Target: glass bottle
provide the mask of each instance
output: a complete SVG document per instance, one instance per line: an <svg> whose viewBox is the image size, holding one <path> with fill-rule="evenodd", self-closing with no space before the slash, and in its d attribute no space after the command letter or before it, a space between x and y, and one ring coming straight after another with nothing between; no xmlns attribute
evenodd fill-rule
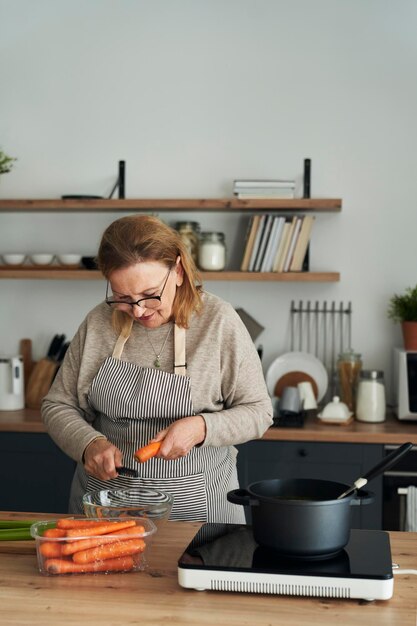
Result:
<svg viewBox="0 0 417 626"><path fill-rule="evenodd" d="M350 411L354 412L356 403L356 390L362 365L361 354L355 353L352 349L350 350L339 354L337 364L339 388L339 395L342 401L349 407Z"/></svg>
<svg viewBox="0 0 417 626"><path fill-rule="evenodd" d="M384 422L386 415L386 403L385 396L384 375L382 371L376 370L362 370L359 376L359 380L357 392L356 407L356 417L359 421L368 422Z"/></svg>
<svg viewBox="0 0 417 626"><path fill-rule="evenodd" d="M191 256L197 265L198 257L199 239L200 227L199 223L191 221L187 221L185 222L177 222L176 227Z"/></svg>
<svg viewBox="0 0 417 626"><path fill-rule="evenodd" d="M208 271L218 271L224 269L226 262L226 256L225 237L223 233L219 232L203 232L201 235L198 256L198 264L200 269Z"/></svg>

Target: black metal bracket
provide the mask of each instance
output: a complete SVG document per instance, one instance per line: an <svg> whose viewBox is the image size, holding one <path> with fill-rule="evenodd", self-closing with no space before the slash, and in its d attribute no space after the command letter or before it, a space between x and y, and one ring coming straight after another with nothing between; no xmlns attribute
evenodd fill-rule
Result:
<svg viewBox="0 0 417 626"><path fill-rule="evenodd" d="M118 177L114 186L109 196L110 200L113 196L115 191L118 187L118 195L119 199L125 199L125 161L119 161Z"/></svg>

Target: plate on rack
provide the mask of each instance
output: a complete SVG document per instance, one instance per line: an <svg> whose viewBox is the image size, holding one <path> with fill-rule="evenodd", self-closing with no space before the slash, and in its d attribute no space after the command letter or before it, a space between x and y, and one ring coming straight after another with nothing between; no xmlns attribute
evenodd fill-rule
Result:
<svg viewBox="0 0 417 626"><path fill-rule="evenodd" d="M283 388L287 386L296 386L300 382L306 381L311 382L318 402L322 400L327 390L328 384L328 374L322 362L312 354L304 352L290 352L280 356L272 362L266 373L266 380L268 391L271 397L280 397Z"/></svg>

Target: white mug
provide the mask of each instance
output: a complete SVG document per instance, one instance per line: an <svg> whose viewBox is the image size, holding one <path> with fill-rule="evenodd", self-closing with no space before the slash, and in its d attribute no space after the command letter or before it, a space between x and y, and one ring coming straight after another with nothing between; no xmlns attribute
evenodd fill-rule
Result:
<svg viewBox="0 0 417 626"><path fill-rule="evenodd" d="M300 397L299 390L295 387L288 386L283 388L279 403L279 412L295 413L299 413L302 407L301 399Z"/></svg>
<svg viewBox="0 0 417 626"><path fill-rule="evenodd" d="M317 409L317 403L312 384L308 381L303 381L297 385L303 405L303 410L308 410Z"/></svg>
<svg viewBox="0 0 417 626"><path fill-rule="evenodd" d="M22 358L20 356L8 357L4 357L0 356L0 410L16 410L23 409L25 405L24 391L23 366Z"/></svg>

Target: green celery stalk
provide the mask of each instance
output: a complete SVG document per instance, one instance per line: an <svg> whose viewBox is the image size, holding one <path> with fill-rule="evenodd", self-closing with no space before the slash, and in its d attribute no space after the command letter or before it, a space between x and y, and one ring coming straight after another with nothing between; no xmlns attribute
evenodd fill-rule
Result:
<svg viewBox="0 0 417 626"><path fill-rule="evenodd" d="M8 541L25 540L29 540L33 539L30 533L30 528L10 528L8 529L0 529L0 541Z"/></svg>
<svg viewBox="0 0 417 626"><path fill-rule="evenodd" d="M30 526L37 520L0 520L0 529L26 528L30 528Z"/></svg>

